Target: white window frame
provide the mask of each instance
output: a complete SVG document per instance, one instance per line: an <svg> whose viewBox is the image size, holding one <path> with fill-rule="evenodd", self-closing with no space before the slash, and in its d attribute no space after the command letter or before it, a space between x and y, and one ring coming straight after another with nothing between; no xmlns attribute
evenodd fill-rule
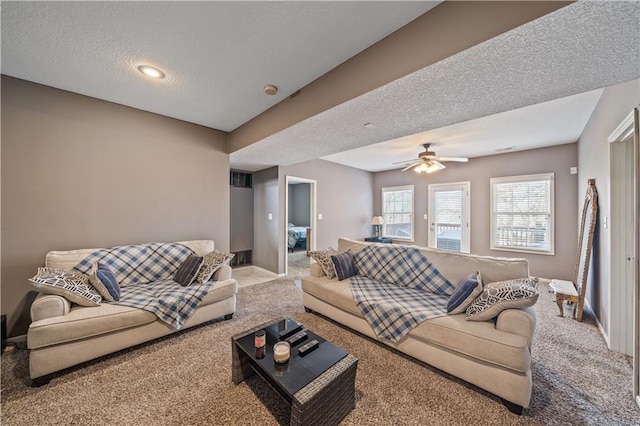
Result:
<svg viewBox="0 0 640 426"><path fill-rule="evenodd" d="M415 196L414 185L404 185L406 186L382 187L382 195L381 199L382 209L381 209L384 222L382 229L382 236L385 237L391 238L394 240L400 240L408 242L414 242L414 227L415 217L414 212L415 208ZM410 223L411 235L408 237L400 237L393 235L387 235L387 213L385 210L385 192L394 192L396 191L411 191L411 200Z"/></svg>
<svg viewBox="0 0 640 426"><path fill-rule="evenodd" d="M555 223L554 192L554 173L543 173L537 174L492 178L490 180L491 231L490 229L491 250L507 251L548 255L555 255ZM543 250L530 247L529 248L518 246L497 245L495 240L496 224L496 217L495 206L496 202L494 193L495 185L509 183L532 182L535 181L549 181L550 185L549 196L549 213L550 217L549 224L550 228L549 233L549 250Z"/></svg>
<svg viewBox="0 0 640 426"><path fill-rule="evenodd" d="M428 184L429 208L429 232L428 245L432 248L437 248L437 240L435 218L436 220L435 203L435 194L439 191L462 191L462 206L461 229L461 242L460 253L470 253L470 240L471 236L470 219L470 197L471 185L470 181L457 182L440 184Z"/></svg>

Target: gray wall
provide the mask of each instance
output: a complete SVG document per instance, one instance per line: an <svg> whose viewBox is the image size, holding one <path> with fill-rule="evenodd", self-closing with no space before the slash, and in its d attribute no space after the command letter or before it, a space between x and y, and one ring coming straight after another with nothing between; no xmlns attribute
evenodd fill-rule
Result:
<svg viewBox="0 0 640 426"><path fill-rule="evenodd" d="M2 213L2 273L2 313L7 314L10 335L25 334L29 321L28 309L34 296L27 281L43 263L48 251L160 241L172 241L192 239L213 239L218 249L229 250L229 157L226 151L226 133L107 102L7 77L2 75Z"/></svg>
<svg viewBox="0 0 640 426"><path fill-rule="evenodd" d="M254 194L252 188L235 187L231 186L230 191L230 252L244 251L253 249L254 211Z"/></svg>
<svg viewBox="0 0 640 426"><path fill-rule="evenodd" d="M444 170L428 175L397 170L375 173L373 190L374 214L378 215L382 214L381 188L391 186L414 185L414 211L416 219L414 224L415 244L422 246L428 246L428 221L423 219L423 215L428 212L428 185L464 181L471 181L471 253L503 257L524 257L529 259L531 275L547 278L571 279L573 272L577 242L577 175L570 175L570 167L577 165L577 145L573 143L559 146L469 159L469 163L447 163ZM498 177L542 173L555 172L555 256L543 255L490 250L490 177Z"/></svg>
<svg viewBox="0 0 640 426"><path fill-rule="evenodd" d="M280 237L281 219L285 216L280 213L284 211L279 205L279 167L274 167L253 173L254 209L254 239L252 264L280 274L278 267L280 256L280 250L284 248L280 242L284 239ZM272 215L270 220L268 214Z"/></svg>
<svg viewBox="0 0 640 426"><path fill-rule="evenodd" d="M609 310L610 246L610 229L604 229L603 224L604 217L610 217L610 174L608 137L620 123L634 108L640 104L640 80L635 80L630 82L610 87L605 89L578 143L579 185L578 191L580 213L588 179L595 178L599 199L599 222L594 243L592 268L590 272L586 298L589 302L605 331L609 329L609 319L611 314Z"/></svg>
<svg viewBox="0 0 640 426"><path fill-rule="evenodd" d="M289 199L288 206L288 221L298 226L310 226L310 191L311 185L308 183L300 183L298 184L289 184L288 195Z"/></svg>
<svg viewBox="0 0 640 426"><path fill-rule="evenodd" d="M286 249L285 238L286 226L284 214L285 206L286 176L292 176L316 181L316 212L323 215L323 220L317 220L316 241L315 248L336 247L337 239L341 237L354 238L363 238L371 233L369 222L372 216L372 173L322 160L312 160L288 166L275 167L254 173L254 252L253 264L277 273L285 273ZM272 220L268 219L268 213L272 213Z"/></svg>
<svg viewBox="0 0 640 426"><path fill-rule="evenodd" d="M316 215L322 214L323 220L316 219L317 224L315 248L322 249L330 246L336 248L338 238L342 237L353 238L363 238L371 233L370 221L373 215L372 210L372 195L373 173L322 160L312 160L293 165L282 167L280 176L281 188L284 189L286 176L291 176L309 179L316 181ZM284 271L285 253L283 228L280 267L280 272ZM281 191L281 206L284 211L284 191Z"/></svg>

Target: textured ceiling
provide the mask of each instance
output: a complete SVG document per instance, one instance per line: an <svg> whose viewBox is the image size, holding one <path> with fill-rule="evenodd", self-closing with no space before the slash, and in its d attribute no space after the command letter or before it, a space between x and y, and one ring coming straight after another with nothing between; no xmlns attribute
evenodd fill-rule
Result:
<svg viewBox="0 0 640 426"><path fill-rule="evenodd" d="M226 131L231 131L389 34L436 6L439 2L242 2L12 2L2 1L2 73L11 76ZM162 69L168 77L163 80L149 80L135 70L139 64L150 64ZM280 88L277 96L267 96L261 90L268 82Z"/></svg>
<svg viewBox="0 0 640 426"><path fill-rule="evenodd" d="M475 128L487 126L486 135L501 134L499 142L484 137L481 146L473 132L466 139L455 132L460 129L452 125L574 95L639 78L640 74L640 2L594 2L580 1L524 25L301 122L231 154L231 162L234 167L247 170L257 170L274 165L287 165L321 157L338 161L340 156L329 155L368 145L398 139L398 156L386 158L389 163L410 159L421 150L420 144L431 140L417 141L412 149L401 142L408 136L427 131L447 127L438 133L437 154L443 156L476 156L494 154L496 149L504 147L504 140L511 140L515 151L549 145L548 129L527 127L527 138L520 137L524 130L512 125L514 120L524 120L527 113L548 111L549 105L491 119L472 123ZM554 125L560 137L555 137L556 143L565 143L577 140L585 126L584 114L590 115L600 94L596 92L582 97L557 102L585 102L579 108L582 113L581 126L571 122L572 115L555 117ZM378 165L390 152L371 149L358 158L369 158ZM351 163L343 158L338 162L367 169L361 162ZM510 125L512 132L507 135L498 128L504 124ZM457 144L449 150L446 141L455 139ZM365 128L363 123L372 122L377 127ZM565 104L559 104L557 111L566 111Z"/></svg>

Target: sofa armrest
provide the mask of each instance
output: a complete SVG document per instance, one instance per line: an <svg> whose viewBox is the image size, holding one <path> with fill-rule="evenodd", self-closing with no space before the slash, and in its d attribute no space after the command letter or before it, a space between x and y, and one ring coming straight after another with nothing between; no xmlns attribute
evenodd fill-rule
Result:
<svg viewBox="0 0 640 426"><path fill-rule="evenodd" d="M535 312L532 306L521 309L507 309L503 311L498 315L496 323L496 329L507 332L523 336L527 341L528 345L531 350L532 341L537 321Z"/></svg>
<svg viewBox="0 0 640 426"><path fill-rule="evenodd" d="M71 302L62 296L39 293L35 300L33 302L30 309L30 314L32 322L35 322L44 319L65 315L70 312Z"/></svg>
<svg viewBox="0 0 640 426"><path fill-rule="evenodd" d="M321 267L319 263L315 262L310 265L310 275L316 277L321 277L325 276L325 274Z"/></svg>
<svg viewBox="0 0 640 426"><path fill-rule="evenodd" d="M231 279L232 275L232 268L228 265L224 265L216 271L213 275L211 279L217 281L223 281L229 279Z"/></svg>

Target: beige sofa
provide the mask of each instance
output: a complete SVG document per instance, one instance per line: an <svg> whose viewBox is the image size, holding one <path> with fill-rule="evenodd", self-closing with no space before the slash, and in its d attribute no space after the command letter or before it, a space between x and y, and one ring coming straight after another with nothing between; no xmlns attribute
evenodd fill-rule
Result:
<svg viewBox="0 0 640 426"><path fill-rule="evenodd" d="M40 293L31 306L31 322L27 336L27 343L30 350L30 374L33 386L40 386L49 382L53 372L163 336L176 332L175 328L161 321L152 313L145 310L109 303L104 303L94 307L79 306L70 302L62 296ZM231 276L231 268L225 264L211 278L218 281L183 327L185 329L221 317L231 319L236 307L237 282ZM71 269L87 256L98 249L82 249L67 251L52 251L47 254L45 266L62 269ZM201 256L214 250L214 243L211 239L179 242Z"/></svg>
<svg viewBox="0 0 640 426"><path fill-rule="evenodd" d="M420 324L398 342L378 338L360 312L352 296L349 280L328 279L318 263L313 263L310 276L302 278L303 302L306 310L319 313L363 334L378 340L393 348L499 396L510 411L521 414L523 409L529 406L532 387L531 362L531 345L536 323L536 316L532 307L521 309L508 309L499 314L496 319L484 322L466 321L465 314L449 315L428 320ZM483 283L487 283L530 276L527 259L507 259L456 253L421 247L424 254L449 281L456 284L464 277L476 271L482 272ZM355 253L370 243L347 239L338 239L338 251L350 250Z"/></svg>

